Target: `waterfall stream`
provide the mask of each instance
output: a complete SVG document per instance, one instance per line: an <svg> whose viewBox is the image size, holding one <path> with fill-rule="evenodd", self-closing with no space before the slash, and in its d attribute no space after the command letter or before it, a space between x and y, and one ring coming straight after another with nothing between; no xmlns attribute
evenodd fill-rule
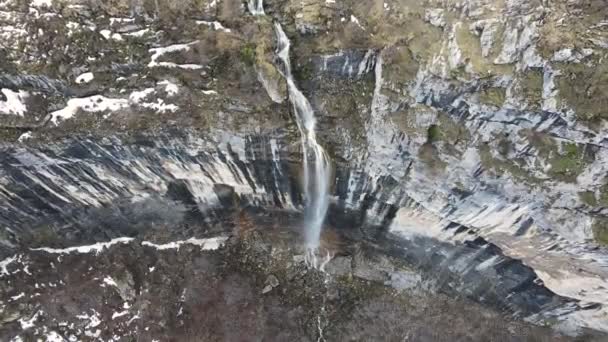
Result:
<svg viewBox="0 0 608 342"><path fill-rule="evenodd" d="M293 106L298 128L301 134L303 155L304 189L306 204L306 223L307 227L305 235L307 247L310 255L314 257L314 252L319 248L321 230L329 205L329 183L331 170L329 157L324 149L318 142L316 134L316 120L312 106L296 85L292 75L289 57L290 49L290 42L279 23L275 23L275 30L277 38L277 54L284 65L284 76L287 82L290 100Z"/></svg>
<svg viewBox="0 0 608 342"><path fill-rule="evenodd" d="M263 0L248 0L247 5L248 5L248 9L251 14L255 16L260 15L264 15Z"/></svg>

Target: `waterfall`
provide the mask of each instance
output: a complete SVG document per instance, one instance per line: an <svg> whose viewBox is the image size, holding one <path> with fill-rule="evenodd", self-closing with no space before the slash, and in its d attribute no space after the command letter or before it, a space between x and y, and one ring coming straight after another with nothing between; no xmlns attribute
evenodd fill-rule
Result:
<svg viewBox="0 0 608 342"><path fill-rule="evenodd" d="M255 16L260 15L264 15L263 0L248 0L248 4L247 2L249 12L253 15Z"/></svg>
<svg viewBox="0 0 608 342"><path fill-rule="evenodd" d="M292 103L296 118L296 122L301 135L301 141L303 152L304 189L306 204L305 222L307 226L305 236L307 247L314 257L314 251L319 248L321 230L329 205L330 162L327 153L318 142L315 130L316 126L316 120L311 104L297 87L293 79L289 57L290 47L290 42L279 23L275 23L275 30L277 38L277 55L284 65L284 71L283 75L287 82L290 102Z"/></svg>

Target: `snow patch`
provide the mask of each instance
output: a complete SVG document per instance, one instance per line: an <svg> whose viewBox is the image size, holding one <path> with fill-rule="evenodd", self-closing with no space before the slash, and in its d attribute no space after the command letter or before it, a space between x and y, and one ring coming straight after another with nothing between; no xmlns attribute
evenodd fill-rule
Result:
<svg viewBox="0 0 608 342"><path fill-rule="evenodd" d="M41 8L45 7L50 8L52 5L52 0L34 0L31 2L31 6L38 8Z"/></svg>
<svg viewBox="0 0 608 342"><path fill-rule="evenodd" d="M179 86L167 80L164 80L159 82L156 84L165 87L165 91L170 97L175 96L179 91Z"/></svg>
<svg viewBox="0 0 608 342"><path fill-rule="evenodd" d="M24 142L26 140L30 139L32 137L32 133L31 130L20 135L18 139L18 142Z"/></svg>
<svg viewBox="0 0 608 342"><path fill-rule="evenodd" d="M159 62L158 59L164 55L168 53L178 52L183 51L189 51L191 48L191 46L199 43L199 41L195 41L187 44L176 44L163 47L149 49L149 52L152 53L151 60L148 64L148 68L157 67L177 68L194 70L203 68L201 65L193 64L178 64L171 62Z"/></svg>
<svg viewBox="0 0 608 342"><path fill-rule="evenodd" d="M94 95L94 96L82 98L77 98L69 100L66 107L60 110L51 113L51 122L56 125L61 121L71 118L80 110L91 112L117 111L128 107L129 105L128 100L122 99L115 99L109 98L99 95Z"/></svg>
<svg viewBox="0 0 608 342"><path fill-rule="evenodd" d="M126 244L130 243L135 239L131 238L124 237L114 239L108 242L98 243L91 245L71 247L66 248L62 249L46 248L42 248L30 249L36 251L41 251L52 254L69 254L74 252L80 254L93 253L93 252L97 254L113 245L118 244Z"/></svg>
<svg viewBox="0 0 608 342"><path fill-rule="evenodd" d="M92 72L88 72L80 75L75 79L76 83L80 84L84 83L88 83L94 79L94 75Z"/></svg>
<svg viewBox="0 0 608 342"><path fill-rule="evenodd" d="M223 31L229 33L231 32L231 30L224 27L221 23L217 21L212 21L214 22L208 21L199 20L195 22L200 25L205 25L211 28L216 31Z"/></svg>
<svg viewBox="0 0 608 342"><path fill-rule="evenodd" d="M146 29L142 29L137 31L131 32L125 34L126 36L139 38L142 37L147 34L147 33L151 31L147 28Z"/></svg>
<svg viewBox="0 0 608 342"><path fill-rule="evenodd" d="M0 90L6 99L5 101L0 101L0 114L18 115L21 116L26 112L27 108L24 101L30 94L24 91L15 92L9 89L4 88Z"/></svg>
<svg viewBox="0 0 608 342"><path fill-rule="evenodd" d="M107 276L103 279L103 283L114 287L118 287L117 283L114 281L112 277L108 276Z"/></svg>
<svg viewBox="0 0 608 342"><path fill-rule="evenodd" d="M42 314L42 311L37 311L29 320L23 319L19 319L19 322L22 330L26 330L31 328L35 326L35 322L36 322L40 314Z"/></svg>
<svg viewBox="0 0 608 342"><path fill-rule="evenodd" d="M177 241L165 244L156 244L146 241L142 242L142 245L151 247L159 250L178 249L183 245L186 244L201 246L202 250L216 250L222 246L227 239L227 237L214 237L216 238L201 239L191 238L187 240Z"/></svg>
<svg viewBox="0 0 608 342"><path fill-rule="evenodd" d="M7 275L9 275L10 274L7 268L8 266L16 260L17 260L17 255L15 255L10 257L9 257L1 261L0 262L0 276Z"/></svg>

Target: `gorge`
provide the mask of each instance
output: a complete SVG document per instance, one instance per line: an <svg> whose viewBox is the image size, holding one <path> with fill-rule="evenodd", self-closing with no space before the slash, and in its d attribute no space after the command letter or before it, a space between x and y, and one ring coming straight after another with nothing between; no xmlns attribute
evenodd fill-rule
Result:
<svg viewBox="0 0 608 342"><path fill-rule="evenodd" d="M0 341L160 340L199 341L266 340L304 341L377 340L452 341L603 341L608 337L608 161L606 132L608 13L602 1L386 0L308 0L54 1L0 0Z"/></svg>

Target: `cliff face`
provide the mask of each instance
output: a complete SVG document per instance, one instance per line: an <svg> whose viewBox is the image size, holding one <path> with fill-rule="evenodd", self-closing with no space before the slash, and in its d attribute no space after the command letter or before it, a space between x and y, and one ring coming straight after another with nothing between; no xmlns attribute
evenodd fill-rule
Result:
<svg viewBox="0 0 608 342"><path fill-rule="evenodd" d="M484 281L497 286L491 304L538 323L556 319L561 327L605 330L608 325L608 185L608 126L608 9L603 1L552 1L486 0L434 1L318 0L294 1L266 0L263 16L251 16L251 4L236 0L128 1L33 1L7 0L0 2L0 56L2 60L0 118L3 147L0 188L1 255L8 257L21 247L44 247L44 241L35 241L39 231L51 232L53 243L63 246L121 236L122 231L95 231L71 220L75 213L106 207L119 199L133 202L158 197L194 206L207 221L235 205L300 211L300 139L275 51L273 21L280 21L291 41L293 74L317 113L319 137L336 164L330 224L382 231L379 247L410 262L443 291L485 302ZM167 227L175 224L170 215L158 215ZM439 270L450 276L448 282L433 274ZM375 234L363 234L362 239L378 239ZM47 228L49 214L54 226Z"/></svg>

